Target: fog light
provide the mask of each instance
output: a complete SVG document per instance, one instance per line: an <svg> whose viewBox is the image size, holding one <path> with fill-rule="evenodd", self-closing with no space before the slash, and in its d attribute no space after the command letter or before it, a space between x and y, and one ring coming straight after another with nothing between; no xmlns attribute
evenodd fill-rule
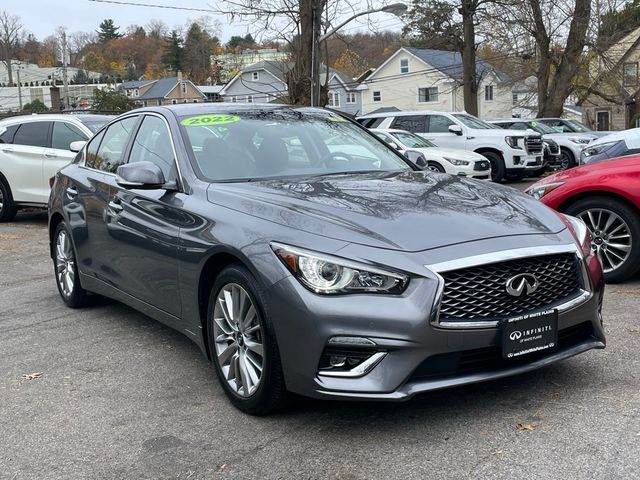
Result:
<svg viewBox="0 0 640 480"><path fill-rule="evenodd" d="M347 361L347 357L341 356L331 355L329 361L329 365L334 368L337 367L344 367ZM352 359L349 359L350 364Z"/></svg>
<svg viewBox="0 0 640 480"><path fill-rule="evenodd" d="M376 346L375 342L367 338L363 337L336 336L331 338L327 341L330 345L359 346Z"/></svg>

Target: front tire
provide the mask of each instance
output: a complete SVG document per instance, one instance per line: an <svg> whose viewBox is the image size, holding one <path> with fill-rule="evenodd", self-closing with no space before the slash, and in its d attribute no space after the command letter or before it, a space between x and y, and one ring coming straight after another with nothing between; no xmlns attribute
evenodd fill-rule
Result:
<svg viewBox="0 0 640 480"><path fill-rule="evenodd" d="M209 299L207 315L207 333L209 349L221 384L231 402L242 411L255 415L265 415L282 409L287 403L287 395L276 338L266 305L264 291L250 272L243 266L234 264L224 269L214 283Z"/></svg>
<svg viewBox="0 0 640 480"><path fill-rule="evenodd" d="M430 171L441 173L446 173L446 172L443 166L437 162L433 161L428 161L426 169Z"/></svg>
<svg viewBox="0 0 640 480"><path fill-rule="evenodd" d="M4 180L0 179L0 222L8 222L12 221L15 217L17 213L17 208L13 200L11 192L8 186Z"/></svg>
<svg viewBox="0 0 640 480"><path fill-rule="evenodd" d="M60 222L57 226L53 238L52 250L54 254L53 262L57 288L63 301L71 308L79 308L87 305L88 301L88 292L81 287L75 252L72 241L71 235L66 226L65 222Z"/></svg>
<svg viewBox="0 0 640 480"><path fill-rule="evenodd" d="M491 167L491 180L495 182L499 182L503 180L505 175L505 165L504 160L500 154L493 152L482 152L481 154L490 161Z"/></svg>
<svg viewBox="0 0 640 480"><path fill-rule="evenodd" d="M617 283L626 280L635 274L640 267L640 216L635 210L622 201L614 198L604 197L593 197L580 200L565 209L565 213L576 216L585 222L592 235L592 247L597 253L602 263L605 281L609 283Z"/></svg>
<svg viewBox="0 0 640 480"><path fill-rule="evenodd" d="M576 161L573 154L569 149L565 148L561 148L561 153L559 170L566 170L572 168L576 166Z"/></svg>

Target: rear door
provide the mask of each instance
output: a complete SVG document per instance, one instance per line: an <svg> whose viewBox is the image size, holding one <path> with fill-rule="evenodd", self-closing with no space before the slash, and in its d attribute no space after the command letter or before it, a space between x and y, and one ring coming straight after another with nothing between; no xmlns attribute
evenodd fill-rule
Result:
<svg viewBox="0 0 640 480"><path fill-rule="evenodd" d="M69 147L71 142L78 141L87 141L89 137L76 126L70 122L60 121L54 121L51 134L51 140L49 148L45 149L43 164L43 171L42 175L45 182L44 188L48 190L49 186L48 182L50 177L54 176L57 171L71 162L77 154L70 151Z"/></svg>
<svg viewBox="0 0 640 480"><path fill-rule="evenodd" d="M46 121L31 121L20 124L14 134L11 145L3 144L0 148L3 155L2 171L9 183L14 201L21 203L47 204L49 195L49 186L43 182L43 167L44 155L48 142L52 122Z"/></svg>
<svg viewBox="0 0 640 480"><path fill-rule="evenodd" d="M127 293L174 316L180 316L181 308L179 297L177 252L180 228L186 222L181 207L187 196L179 191L180 183L172 140L166 121L161 116L145 115L131 144L128 163L143 161L151 162L160 167L167 182L174 182L175 188L162 188L147 190L121 187L112 181L110 198L106 213L106 226L109 237L109 267L106 271L108 281Z"/></svg>

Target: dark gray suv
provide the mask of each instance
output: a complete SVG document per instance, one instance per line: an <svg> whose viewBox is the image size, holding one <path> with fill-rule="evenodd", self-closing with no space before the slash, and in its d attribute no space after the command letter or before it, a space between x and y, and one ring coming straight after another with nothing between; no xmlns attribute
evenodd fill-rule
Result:
<svg viewBox="0 0 640 480"><path fill-rule="evenodd" d="M202 105L144 108L124 114L97 133L72 162L57 174L49 203L49 227L56 280L61 297L70 307L82 307L93 293L115 298L178 330L194 341L213 363L225 391L236 406L249 413L264 414L282 407L289 391L318 398L402 400L424 391L522 373L606 344L600 314L603 290L602 269L591 249L587 229L581 221L552 211L534 199L507 187L418 169L359 125L327 110L280 106Z"/></svg>

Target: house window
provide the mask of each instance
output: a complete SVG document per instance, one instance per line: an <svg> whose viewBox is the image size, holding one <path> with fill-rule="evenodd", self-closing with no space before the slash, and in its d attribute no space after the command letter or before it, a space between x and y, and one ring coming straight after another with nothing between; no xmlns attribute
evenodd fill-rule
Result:
<svg viewBox="0 0 640 480"><path fill-rule="evenodd" d="M346 103L349 104L355 104L356 102L356 93L354 92L347 92L346 95Z"/></svg>
<svg viewBox="0 0 640 480"><path fill-rule="evenodd" d="M237 103L237 98L236 96L232 96L231 98L231 102L233 103Z"/></svg>
<svg viewBox="0 0 640 480"><path fill-rule="evenodd" d="M136 99L139 95L139 91L138 89L134 89L133 94L133 95Z"/></svg>
<svg viewBox="0 0 640 480"><path fill-rule="evenodd" d="M252 80L254 81L258 81L259 79L259 72L255 71L256 72L252 72Z"/></svg>
<svg viewBox="0 0 640 480"><path fill-rule="evenodd" d="M172 103L173 105L177 104L177 100L176 99L172 99Z"/></svg>
<svg viewBox="0 0 640 480"><path fill-rule="evenodd" d="M373 102L380 102L381 100L381 92L379 91L373 91L372 94Z"/></svg>
<svg viewBox="0 0 640 480"><path fill-rule="evenodd" d="M492 85L487 85L484 87L485 97L485 101L489 102L494 100L494 86Z"/></svg>
<svg viewBox="0 0 640 480"><path fill-rule="evenodd" d="M433 102L438 102L438 87L430 87L428 88L418 88L418 103Z"/></svg>
<svg viewBox="0 0 640 480"><path fill-rule="evenodd" d="M253 95L247 95L246 98L246 103L253 103Z"/></svg>
<svg viewBox="0 0 640 480"><path fill-rule="evenodd" d="M623 84L625 87L630 86L636 86L638 83L638 63L624 63L624 73Z"/></svg>
<svg viewBox="0 0 640 480"><path fill-rule="evenodd" d="M333 107L340 107L340 94L337 92L331 92L330 90L328 97L328 106Z"/></svg>
<svg viewBox="0 0 640 480"><path fill-rule="evenodd" d="M407 59L401 59L400 62L400 73L403 74L409 73L409 60Z"/></svg>
<svg viewBox="0 0 640 480"><path fill-rule="evenodd" d="M183 82L181 85L181 90L183 94L186 94L187 92L187 86L186 82Z"/></svg>
<svg viewBox="0 0 640 480"><path fill-rule="evenodd" d="M198 103L198 101L199 100L195 99L194 98L193 103Z"/></svg>
<svg viewBox="0 0 640 480"><path fill-rule="evenodd" d="M161 100L157 100L157 105L160 106L162 105L162 101Z"/></svg>
<svg viewBox="0 0 640 480"><path fill-rule="evenodd" d="M513 105L517 105L518 101L518 95L517 93L513 93L512 96L512 101Z"/></svg>
<svg viewBox="0 0 640 480"><path fill-rule="evenodd" d="M145 107L149 106L147 104L147 101L143 101L143 106Z"/></svg>
<svg viewBox="0 0 640 480"><path fill-rule="evenodd" d="M183 102L184 103L188 103L188 99L184 99Z"/></svg>

